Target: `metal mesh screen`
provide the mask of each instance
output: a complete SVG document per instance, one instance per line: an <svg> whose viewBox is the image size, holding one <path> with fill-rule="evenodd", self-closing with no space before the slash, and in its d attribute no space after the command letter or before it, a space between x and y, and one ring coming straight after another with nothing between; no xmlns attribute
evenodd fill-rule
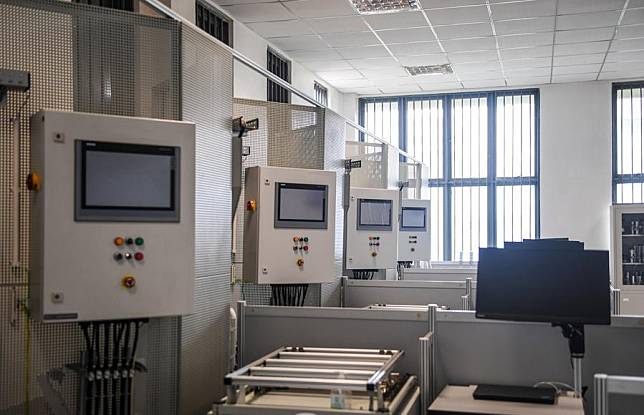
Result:
<svg viewBox="0 0 644 415"><path fill-rule="evenodd" d="M260 165L267 166L335 170L337 174L336 193L336 265L337 275L341 275L342 251L342 180L345 134L345 122L341 117L328 110L312 107L242 99L235 98L233 108L234 117L242 116L247 120L259 118L259 129L248 133L243 139L243 144L251 147L251 154L243 160L243 168ZM251 305L270 305L271 290L269 286L241 282L241 298ZM243 218L246 213L243 198L237 209L236 235L234 241L235 253L235 275L241 280L243 257ZM326 284L310 284L304 305L319 306L327 295Z"/></svg>
<svg viewBox="0 0 644 415"><path fill-rule="evenodd" d="M41 414L50 413L39 382L48 374L65 374L52 384L62 397L72 413L76 410L77 382L71 372L51 372L55 369L78 361L82 347L80 329L74 323L40 324L28 318L25 310L29 263L30 198L22 180L29 171L29 117L39 109L44 108L174 119L178 119L180 114L179 25L174 21L112 10L64 2L40 0L0 0L0 37L3 49L0 55L0 68L30 71L33 84L27 101L22 93L10 93L8 104L0 110L0 314L0 412ZM178 318L151 320L138 353L150 366L151 371L139 379L145 383L139 390L139 399L155 405L143 405L144 413L174 413L176 406L176 359L178 348L172 341L178 337ZM13 118L19 118L20 130L18 135L21 154L19 165L20 190L19 210L14 214L11 201L11 187L13 178L14 136Z"/></svg>

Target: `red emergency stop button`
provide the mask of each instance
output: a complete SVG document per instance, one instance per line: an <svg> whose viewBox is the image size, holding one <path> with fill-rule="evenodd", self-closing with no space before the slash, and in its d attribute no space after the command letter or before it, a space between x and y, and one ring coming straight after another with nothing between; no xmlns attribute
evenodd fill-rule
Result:
<svg viewBox="0 0 644 415"><path fill-rule="evenodd" d="M136 283L136 280L134 276L130 275L127 275L123 277L122 281L122 285L126 288L130 289L135 287Z"/></svg>

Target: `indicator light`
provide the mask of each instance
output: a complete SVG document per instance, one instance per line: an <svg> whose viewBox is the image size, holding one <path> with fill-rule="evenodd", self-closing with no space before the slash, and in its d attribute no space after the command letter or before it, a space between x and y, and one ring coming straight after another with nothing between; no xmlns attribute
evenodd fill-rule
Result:
<svg viewBox="0 0 644 415"><path fill-rule="evenodd" d="M371 253L372 257L378 256L377 255L377 251L376 253L375 251Z"/></svg>
<svg viewBox="0 0 644 415"><path fill-rule="evenodd" d="M142 261L144 258L144 254L141 252L137 252L134 254L134 258L138 261Z"/></svg>
<svg viewBox="0 0 644 415"><path fill-rule="evenodd" d="M372 237L370 236L367 238L370 240L372 240Z"/></svg>
<svg viewBox="0 0 644 415"><path fill-rule="evenodd" d="M309 238L307 237L305 237L303 238L304 242L308 242L309 240Z"/></svg>
<svg viewBox="0 0 644 415"><path fill-rule="evenodd" d="M138 246L140 246L144 244L144 239L141 237L137 237L135 240L135 244Z"/></svg>
<svg viewBox="0 0 644 415"><path fill-rule="evenodd" d="M124 239L121 237L116 237L114 240L114 244L117 246L122 246L124 243Z"/></svg>
<svg viewBox="0 0 644 415"><path fill-rule="evenodd" d="M301 258L299 258L296 263L298 263L296 264L300 267L302 267L304 263L304 260Z"/></svg>
<svg viewBox="0 0 644 415"><path fill-rule="evenodd" d="M125 252L124 255L125 259L129 260L130 259L132 258L132 254L129 252Z"/></svg>
<svg viewBox="0 0 644 415"><path fill-rule="evenodd" d="M293 250L296 251L298 250L298 247L297 246L293 246Z"/></svg>
<svg viewBox="0 0 644 415"><path fill-rule="evenodd" d="M133 238L127 238L126 240L126 244L129 245L135 244L134 243L134 242Z"/></svg>
<svg viewBox="0 0 644 415"><path fill-rule="evenodd" d="M294 236L293 239L294 242L298 242L299 240L300 239L296 236Z"/></svg>
<svg viewBox="0 0 644 415"><path fill-rule="evenodd" d="M122 253L118 252L115 252L113 256L116 261L119 261L123 259L123 257Z"/></svg>
<svg viewBox="0 0 644 415"><path fill-rule="evenodd" d="M303 249L305 250L303 251L308 251L309 249L308 245L306 247L305 245Z"/></svg>

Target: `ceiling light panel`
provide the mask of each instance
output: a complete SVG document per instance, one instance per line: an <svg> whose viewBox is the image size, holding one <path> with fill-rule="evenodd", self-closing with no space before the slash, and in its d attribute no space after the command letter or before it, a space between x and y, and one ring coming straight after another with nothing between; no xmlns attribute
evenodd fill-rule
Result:
<svg viewBox="0 0 644 415"><path fill-rule="evenodd" d="M410 66L406 66L405 69L411 76L436 75L444 75L453 73L451 65L447 64L441 65L432 65Z"/></svg>
<svg viewBox="0 0 644 415"><path fill-rule="evenodd" d="M418 0L350 0L359 14L379 14L392 13L413 10L420 10L420 4Z"/></svg>

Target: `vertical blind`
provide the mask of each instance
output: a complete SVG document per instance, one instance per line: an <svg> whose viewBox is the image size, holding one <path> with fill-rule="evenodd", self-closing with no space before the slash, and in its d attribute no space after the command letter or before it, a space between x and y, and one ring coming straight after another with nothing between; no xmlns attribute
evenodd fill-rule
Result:
<svg viewBox="0 0 644 415"><path fill-rule="evenodd" d="M643 104L644 94L644 82L630 82L628 83L617 83L613 85L613 195L613 202L618 203L644 203L644 159L643 132L644 108Z"/></svg>
<svg viewBox="0 0 644 415"><path fill-rule="evenodd" d="M538 237L538 187L539 183L538 166L538 89L523 90L360 99L360 121L364 127L410 153L415 158L428 165L428 176L421 197L431 199L432 260L477 261L479 247L502 246L504 241L515 241Z"/></svg>

